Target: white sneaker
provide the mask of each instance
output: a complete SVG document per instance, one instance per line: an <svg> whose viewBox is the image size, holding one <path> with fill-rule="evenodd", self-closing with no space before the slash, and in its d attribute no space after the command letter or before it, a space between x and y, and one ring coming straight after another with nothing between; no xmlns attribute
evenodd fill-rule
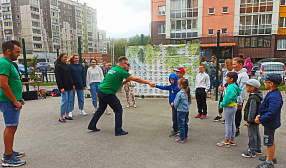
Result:
<svg viewBox="0 0 286 168"><path fill-rule="evenodd" d="M129 104L125 107L129 108L131 106Z"/></svg>
<svg viewBox="0 0 286 168"><path fill-rule="evenodd" d="M80 115L86 116L88 114L83 110L81 110Z"/></svg>
<svg viewBox="0 0 286 168"><path fill-rule="evenodd" d="M72 112L69 112L69 115L67 116L72 117Z"/></svg>
<svg viewBox="0 0 286 168"><path fill-rule="evenodd" d="M109 115L111 115L111 112L108 110L106 110L106 114Z"/></svg>

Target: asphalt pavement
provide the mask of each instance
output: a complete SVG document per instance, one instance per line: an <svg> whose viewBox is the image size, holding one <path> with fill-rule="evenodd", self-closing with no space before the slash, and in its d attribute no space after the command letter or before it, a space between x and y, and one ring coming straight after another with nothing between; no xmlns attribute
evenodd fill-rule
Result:
<svg viewBox="0 0 286 168"><path fill-rule="evenodd" d="M188 141L184 144L176 143L174 137L170 138L168 135L172 129L171 112L167 98L154 98L136 99L137 108L126 108L126 103L123 92L118 94L123 106L123 129L130 134L123 136L114 136L114 112L110 115L103 114L97 125L101 130L100 132L91 132L86 129L93 115L94 110L90 98L85 100L85 111L89 114L86 116L80 116L76 99L75 103L74 120L61 123L58 121L61 97L50 97L43 99L27 101L21 112L20 119L20 123L15 137L14 150L26 152L26 156L22 158L28 162L24 167L39 168L87 168L91 167L102 168L156 168L160 167L169 168L187 167L212 168L243 168L256 167L256 165L262 163L258 158L244 158L240 155L248 150L248 146L247 127L241 126L241 134L235 139L236 145L229 148L217 147L216 144L224 139L225 127L221 122L213 122L214 117L217 115L217 106L218 102L208 99L208 118L203 120L194 118L197 113L196 102L194 99L190 108L189 135ZM282 111L282 126L276 132L276 154L279 163L274 166L278 168L286 167L286 136L284 107ZM4 124L3 117L0 117L0 130L4 130ZM263 155L266 155L266 147L262 146ZM4 151L3 140L0 146L2 152ZM261 135L263 136L263 127L260 126Z"/></svg>

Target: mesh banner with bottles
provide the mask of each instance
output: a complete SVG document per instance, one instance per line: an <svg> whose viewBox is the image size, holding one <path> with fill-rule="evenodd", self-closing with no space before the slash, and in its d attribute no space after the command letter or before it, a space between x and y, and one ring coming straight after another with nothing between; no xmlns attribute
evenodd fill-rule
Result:
<svg viewBox="0 0 286 168"><path fill-rule="evenodd" d="M199 52L200 48L198 43L190 43L192 44L172 45L157 45L153 46L149 45L143 46L130 46L126 48L126 56L128 59L135 76L154 82L158 85L170 85L169 79L169 75L174 72L173 70L179 67L184 67L186 73L185 73L184 77L189 80L189 85L193 94L194 90L195 82L195 77L199 71L198 69L200 60ZM154 96L168 96L168 91L164 91L159 89L150 87L149 85L143 84L135 83L135 87L134 91L135 95Z"/></svg>

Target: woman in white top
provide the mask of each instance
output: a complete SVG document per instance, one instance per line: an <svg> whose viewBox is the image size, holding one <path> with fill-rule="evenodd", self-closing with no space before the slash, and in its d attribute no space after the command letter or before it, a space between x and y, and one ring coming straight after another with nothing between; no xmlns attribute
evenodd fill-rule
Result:
<svg viewBox="0 0 286 168"><path fill-rule="evenodd" d="M135 100L134 91L134 86L135 88L134 83L133 81L129 81L131 82L127 82L124 86L125 94L126 92L127 107L128 109L130 106L129 95L131 94L132 99L133 103L133 107L136 108ZM132 70L128 69L128 72L132 75L130 76L134 76L134 72ZM128 64L129 69L130 68L130 64Z"/></svg>
<svg viewBox="0 0 286 168"><path fill-rule="evenodd" d="M100 67L96 66L97 62L97 60L95 59L91 59L90 62L92 66L93 67L88 68L87 73L86 80L86 84L88 89L91 93L93 106L95 107L95 112L97 109L97 96L98 88L100 84L104 78L102 70Z"/></svg>

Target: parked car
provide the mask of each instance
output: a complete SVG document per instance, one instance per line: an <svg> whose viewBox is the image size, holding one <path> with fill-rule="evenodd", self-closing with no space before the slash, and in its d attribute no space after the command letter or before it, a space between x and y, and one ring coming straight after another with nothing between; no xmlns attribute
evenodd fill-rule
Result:
<svg viewBox="0 0 286 168"><path fill-rule="evenodd" d="M286 74L286 67L283 63L279 62L263 62L262 64L261 62L261 66L260 70L256 71L255 75L258 80L261 80L262 77L266 77L267 75L268 74L273 73L280 74L283 80L284 78L285 80Z"/></svg>
<svg viewBox="0 0 286 168"><path fill-rule="evenodd" d="M256 65L255 64L251 70L251 75L254 76L257 70L258 71L259 70L259 66Z"/></svg>
<svg viewBox="0 0 286 168"><path fill-rule="evenodd" d="M22 73L20 74L25 74L25 69L24 65L20 63L16 63L18 67L18 70ZM32 68L31 67L27 67L27 71L29 74L32 70Z"/></svg>
<svg viewBox="0 0 286 168"><path fill-rule="evenodd" d="M40 62L38 63L37 63L36 67L36 71L39 72L40 72L42 67L43 67L44 64L45 66L46 67L48 71L50 71L54 72L54 63Z"/></svg>

